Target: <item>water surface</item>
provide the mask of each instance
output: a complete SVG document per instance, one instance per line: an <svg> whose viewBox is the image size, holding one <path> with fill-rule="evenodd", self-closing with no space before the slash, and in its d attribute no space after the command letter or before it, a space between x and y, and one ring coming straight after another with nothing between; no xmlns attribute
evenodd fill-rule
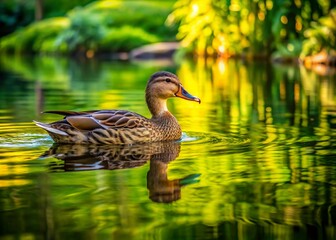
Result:
<svg viewBox="0 0 336 240"><path fill-rule="evenodd" d="M317 74L298 66L273 65L262 63L245 63L238 61L184 61L178 65L165 62L142 62L80 61L58 58L37 57L22 58L1 56L0 64L0 237L6 239L26 238L33 239L220 239L336 239L336 233L336 82L335 75ZM144 90L148 77L157 70L168 70L177 73L186 89L202 99L202 104L175 99L169 101L169 108L179 121L184 132L182 140L175 142L118 147L114 146L56 146L44 131L33 125L32 120L49 122L60 118L55 115L41 115L42 110L126 109L150 116L144 101Z"/></svg>

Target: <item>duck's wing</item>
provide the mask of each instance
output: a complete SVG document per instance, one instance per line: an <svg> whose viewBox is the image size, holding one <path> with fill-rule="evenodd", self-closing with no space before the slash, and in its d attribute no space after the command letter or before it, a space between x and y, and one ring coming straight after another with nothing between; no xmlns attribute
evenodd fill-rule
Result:
<svg viewBox="0 0 336 240"><path fill-rule="evenodd" d="M93 110L77 112L78 111L71 111L55 110L51 110L49 111L45 111L42 113L48 113L61 115L66 117L66 116L83 115L91 114L92 113L100 111L98 110Z"/></svg>
<svg viewBox="0 0 336 240"><path fill-rule="evenodd" d="M50 113L59 114L65 116L63 122L65 121L75 128L79 130L84 130L88 131L101 128L105 129L114 128L122 128L126 129L148 127L149 122L148 119L140 115L133 112L120 110L103 110L99 111L87 111L83 112L63 111L49 111L46 113Z"/></svg>
<svg viewBox="0 0 336 240"><path fill-rule="evenodd" d="M116 110L112 111L99 111L92 114L91 115L102 124L105 126L112 128L132 128L143 127L148 123L148 119L143 116L133 112L121 110Z"/></svg>

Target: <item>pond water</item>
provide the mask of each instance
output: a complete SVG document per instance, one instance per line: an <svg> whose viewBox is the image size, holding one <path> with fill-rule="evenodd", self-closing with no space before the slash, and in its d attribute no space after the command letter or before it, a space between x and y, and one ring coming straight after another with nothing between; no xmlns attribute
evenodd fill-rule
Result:
<svg viewBox="0 0 336 240"><path fill-rule="evenodd" d="M318 74L299 66L244 62L232 60L184 60L178 66L167 61L133 62L102 61L94 60L87 61L42 57L18 57L0 56L0 239L11 239L202 239L336 239L336 75ZM178 74L186 90L202 99L202 104L176 99L169 100L169 108L178 120L183 130L183 138L177 142L127 146L56 146L45 132L34 125L31 120L49 122L59 119L57 115L39 113L48 110L128 109L150 117L144 99L144 90L148 77L157 70L168 70Z"/></svg>

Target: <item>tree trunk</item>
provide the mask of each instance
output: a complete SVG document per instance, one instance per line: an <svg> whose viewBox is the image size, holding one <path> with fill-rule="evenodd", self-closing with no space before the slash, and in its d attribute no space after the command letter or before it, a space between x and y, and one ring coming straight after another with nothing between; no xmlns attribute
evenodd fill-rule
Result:
<svg viewBox="0 0 336 240"><path fill-rule="evenodd" d="M35 0L35 21L38 21L42 19L43 15L43 0Z"/></svg>

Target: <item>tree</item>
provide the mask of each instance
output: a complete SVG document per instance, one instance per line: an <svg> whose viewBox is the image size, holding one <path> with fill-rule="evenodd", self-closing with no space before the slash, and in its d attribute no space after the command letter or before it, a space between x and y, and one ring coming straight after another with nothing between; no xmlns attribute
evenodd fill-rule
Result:
<svg viewBox="0 0 336 240"><path fill-rule="evenodd" d="M43 0L35 0L35 20L38 21L42 19L43 17Z"/></svg>
<svg viewBox="0 0 336 240"><path fill-rule="evenodd" d="M303 0L299 1L285 0L281 1L265 0L238 0L234 1L218 0L178 0L175 5L175 9L167 19L170 24L174 23L179 25L179 31L177 37L188 50L199 55L236 55L268 57L273 53L278 51L291 56L298 56L302 48L302 43L305 37L304 33L306 29L310 27L311 22L316 20L323 16L327 15L336 5L335 1L319 0Z"/></svg>

